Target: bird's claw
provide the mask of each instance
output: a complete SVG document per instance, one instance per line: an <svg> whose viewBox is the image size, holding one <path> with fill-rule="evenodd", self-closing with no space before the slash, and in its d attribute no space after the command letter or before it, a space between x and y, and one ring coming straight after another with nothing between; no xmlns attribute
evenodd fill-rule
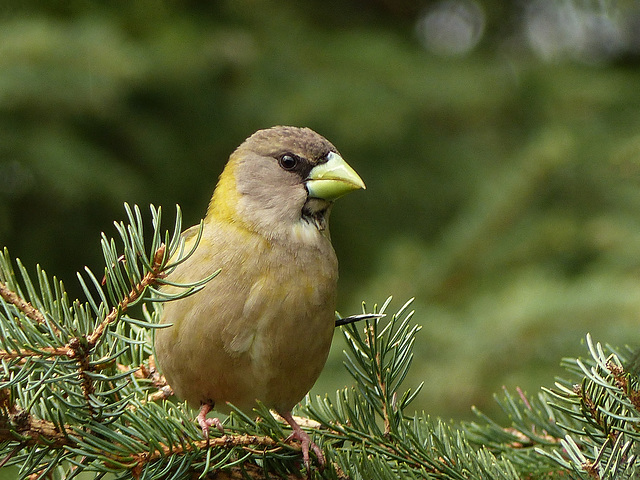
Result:
<svg viewBox="0 0 640 480"><path fill-rule="evenodd" d="M303 456L303 462L308 473L310 473L310 458L309 451L312 450L316 456L321 469L325 467L325 458L321 448L311 440L309 436L296 422L291 413L288 412L284 414L280 414L282 418L286 420L293 429L293 433L288 437L286 441L297 440L301 443L301 448Z"/></svg>
<svg viewBox="0 0 640 480"><path fill-rule="evenodd" d="M310 450L314 451L321 469L325 464L325 460L324 455L320 447L314 443L306 432L300 430L298 431L294 431L286 440L287 443L293 440L298 440L301 444L301 448L303 456L303 462L308 473L310 470Z"/></svg>
<svg viewBox="0 0 640 480"><path fill-rule="evenodd" d="M209 428L214 426L222 433L224 433L224 428L221 422L218 417L211 418L207 418L207 415L212 408L212 406L206 403L201 406L197 419L199 425L202 430L203 435L208 445L209 439Z"/></svg>

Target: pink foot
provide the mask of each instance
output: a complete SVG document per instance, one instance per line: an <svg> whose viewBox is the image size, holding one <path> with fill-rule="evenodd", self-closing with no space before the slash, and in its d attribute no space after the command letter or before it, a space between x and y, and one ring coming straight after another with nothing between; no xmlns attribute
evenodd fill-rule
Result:
<svg viewBox="0 0 640 480"><path fill-rule="evenodd" d="M224 433L224 429L222 424L217 417L213 418L207 418L207 414L212 410L212 405L209 403L203 403L198 414L197 419L198 423L202 430L204 437L208 444L209 438L209 428L214 426L222 433Z"/></svg>
<svg viewBox="0 0 640 480"><path fill-rule="evenodd" d="M309 449L313 450L317 458L319 464L321 468L325 466L325 459L322 450L312 441L307 433L303 431L301 427L297 424L290 411L285 413L280 413L281 417L287 421L294 431L287 440L295 439L301 442L304 465L308 473L310 470L310 462Z"/></svg>

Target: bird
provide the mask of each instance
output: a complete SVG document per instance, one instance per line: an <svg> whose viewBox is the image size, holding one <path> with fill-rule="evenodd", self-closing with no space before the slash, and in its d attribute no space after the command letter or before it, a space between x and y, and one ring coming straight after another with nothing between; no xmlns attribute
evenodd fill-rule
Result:
<svg viewBox="0 0 640 480"><path fill-rule="evenodd" d="M155 334L155 357L161 371L177 396L200 410L196 419L208 442L210 426L223 430L220 419L206 417L212 409L225 414L231 404L243 411L251 411L259 402L278 413L293 429L290 438L300 441L305 468L310 469L310 448L322 468L325 462L322 451L299 426L292 414L292 408L304 398L319 376L329 353L335 322L338 264L329 233L329 217L334 201L349 192L366 188L364 182L328 140L308 127L276 126L254 132L231 154L219 178L201 226L192 227L183 233L184 251L189 251L199 237L199 243L191 255L167 275L167 289L177 291L177 284L196 282L219 270L218 274L195 294L164 304L160 323L164 325Z"/></svg>

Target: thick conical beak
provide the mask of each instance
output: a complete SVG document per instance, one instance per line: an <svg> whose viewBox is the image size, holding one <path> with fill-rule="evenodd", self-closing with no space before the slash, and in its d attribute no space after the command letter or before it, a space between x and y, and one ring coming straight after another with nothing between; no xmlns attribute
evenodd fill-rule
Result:
<svg viewBox="0 0 640 480"><path fill-rule="evenodd" d="M366 188L365 184L353 168L348 165L341 156L333 152L329 152L327 161L314 167L310 172L305 183L310 197L323 199L328 201L332 201L354 190Z"/></svg>

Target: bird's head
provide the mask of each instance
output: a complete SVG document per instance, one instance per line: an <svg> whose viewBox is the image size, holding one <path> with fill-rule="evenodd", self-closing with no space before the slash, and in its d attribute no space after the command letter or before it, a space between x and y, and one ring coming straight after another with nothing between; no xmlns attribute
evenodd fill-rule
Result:
<svg viewBox="0 0 640 480"><path fill-rule="evenodd" d="M308 128L279 126L256 132L242 143L230 157L217 186L207 215L223 220L241 224L246 228L272 238L289 235L293 231L310 228L322 232L326 231L329 211L334 200L351 191L366 187L358 175L343 159L335 147L323 137Z"/></svg>

